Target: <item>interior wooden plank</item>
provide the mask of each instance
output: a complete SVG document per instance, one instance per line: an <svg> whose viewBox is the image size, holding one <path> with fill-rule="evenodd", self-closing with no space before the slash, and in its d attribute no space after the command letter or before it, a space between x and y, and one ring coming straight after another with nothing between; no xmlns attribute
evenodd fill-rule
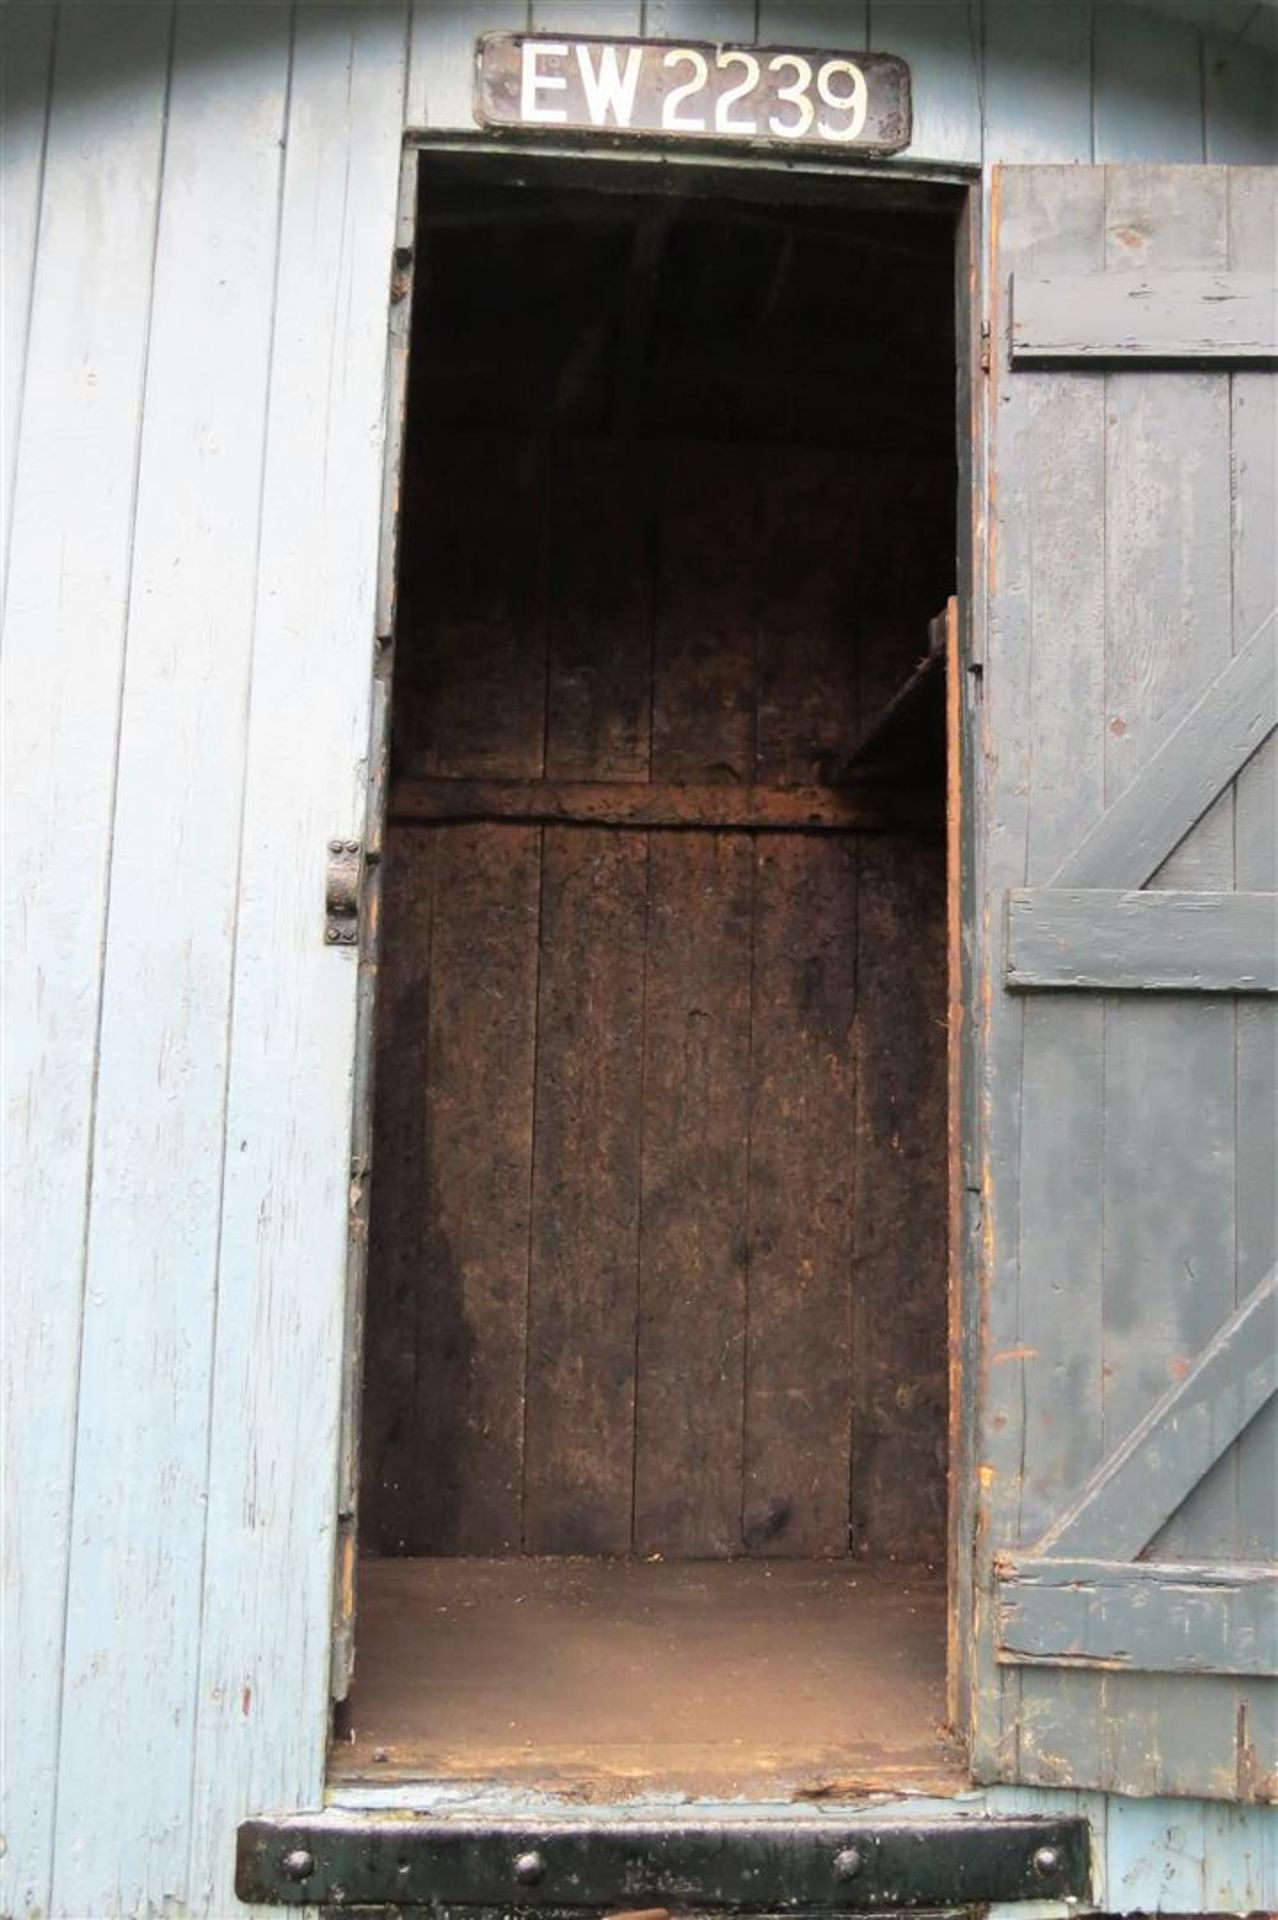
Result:
<svg viewBox="0 0 1278 1920"><path fill-rule="evenodd" d="M185 1887L189 1858L193 1744L201 1627L227 1080L248 706L290 44L289 19L271 8L187 7L176 14L137 490L103 980L64 1665L66 1699L59 1764L53 1911L88 1914L145 1909L157 1884ZM146 1723L148 1766L103 1773L99 1754L122 1725Z"/></svg>
<svg viewBox="0 0 1278 1920"><path fill-rule="evenodd" d="M540 829L469 826L439 832L435 858L435 910L430 952L425 1137L416 1203L426 1223L415 1284L417 1333L413 1462L415 1551L440 1553L517 1552L521 1538L526 1334L541 856Z"/></svg>
<svg viewBox="0 0 1278 1920"><path fill-rule="evenodd" d="M405 476L406 530L402 541L398 643L399 762L407 771L475 778L537 777L544 767L547 446L537 437L480 433L410 436Z"/></svg>
<svg viewBox="0 0 1278 1920"><path fill-rule="evenodd" d="M547 828L544 835L527 1378L524 1545L532 1553L625 1553L631 1546L642 1066L644 911L647 858L645 835L612 830Z"/></svg>
<svg viewBox="0 0 1278 1920"><path fill-rule="evenodd" d="M747 1171L753 857L749 840L739 835L705 833L677 840L654 836L649 855L644 1020L642 1159L634 1542L636 1552L701 1558L732 1555L740 1550L747 1245Z"/></svg>
<svg viewBox="0 0 1278 1920"><path fill-rule="evenodd" d="M5 1148L5 1363L1 1382L5 1452L3 1632L6 1664L23 1682L4 1688L4 1747L13 1758L0 1779L7 1885L24 1912L49 1912L85 1251L85 1206L91 1162L100 983L133 527L138 422L144 385L171 21L159 12L126 4L64 14L44 158L39 257L35 260L21 446L11 441L11 557L4 610L5 681L16 695L5 703L3 1062L8 1121ZM85 195L86 154L98 182L90 218ZM32 31L12 9L6 33ZM89 124L82 101L102 86ZM6 301L19 278L5 273Z"/></svg>
<svg viewBox="0 0 1278 1920"><path fill-rule="evenodd" d="M643 781L648 775L651 726L651 546L650 465L640 446L621 440L560 438L555 445L549 478L553 494L551 579L544 771L549 779Z"/></svg>
<svg viewBox="0 0 1278 1920"><path fill-rule="evenodd" d="M855 659L865 604L875 593L863 570L870 560L865 535L865 497L871 492L867 467L844 454L812 449L776 449L763 472L758 569L759 657L754 779L785 785L818 783L831 762L845 760L856 737L859 712Z"/></svg>
<svg viewBox="0 0 1278 1920"><path fill-rule="evenodd" d="M750 1130L750 1258L748 1290L743 1538L748 1550L773 1556L842 1555L848 1548L851 1401L849 1276L851 1260L854 1109L853 1035L856 953L856 848L850 842L760 836L755 844Z"/></svg>
<svg viewBox="0 0 1278 1920"><path fill-rule="evenodd" d="M387 834L383 855L374 1126L377 1174L371 1189L369 1271L364 1330L364 1387L361 1424L360 1540L365 1551L375 1554L411 1552L417 1511L416 1473L433 1469L416 1440L418 1291L426 1268L426 1216L422 1203L427 1164L427 1095L431 938L436 889L436 856L442 835L431 831Z"/></svg>
<svg viewBox="0 0 1278 1920"><path fill-rule="evenodd" d="M945 874L943 842L913 843L891 835L858 848L857 981L855 1044L855 1208L851 1266L853 1392L851 1502L853 1548L859 1554L941 1563L945 1543L947 1372L946 1327L937 1307L944 1291L946 1166L937 1144L943 1135L945 1103Z"/></svg>
<svg viewBox="0 0 1278 1920"><path fill-rule="evenodd" d="M362 1571L361 1641L353 1706L354 1742L333 1749L333 1784L417 1780L569 1794L584 1804L684 1794L692 1798L839 1802L875 1789L956 1792L964 1779L943 1733L943 1591L937 1577L907 1566L879 1569L805 1562L522 1561L408 1560L369 1562Z"/></svg>
<svg viewBox="0 0 1278 1920"><path fill-rule="evenodd" d="M651 778L657 782L750 784L754 773L756 616L756 574L760 459L751 450L739 447L674 443L662 450L660 478L657 576L654 620Z"/></svg>
<svg viewBox="0 0 1278 1920"><path fill-rule="evenodd" d="M886 784L794 787L660 784L634 781L483 781L407 776L396 779L391 792L391 818L405 826L467 821L528 822L650 829L817 832L880 831L911 827L928 828L936 825L936 808L931 796Z"/></svg>

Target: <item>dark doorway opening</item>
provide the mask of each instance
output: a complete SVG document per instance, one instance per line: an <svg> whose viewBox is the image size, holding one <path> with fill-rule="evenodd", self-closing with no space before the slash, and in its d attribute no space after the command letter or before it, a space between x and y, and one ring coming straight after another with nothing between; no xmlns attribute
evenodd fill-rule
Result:
<svg viewBox="0 0 1278 1920"><path fill-rule="evenodd" d="M828 182L796 200L688 188L583 187L511 157L497 174L442 157L423 162L395 653L392 789L385 848L373 1188L363 1391L360 1605L350 1741L333 1755L343 1777L493 1780L607 1796L662 1788L755 1796L952 1782L944 1735L947 1353L944 739L937 615L955 588L955 205L938 194L883 206Z"/></svg>

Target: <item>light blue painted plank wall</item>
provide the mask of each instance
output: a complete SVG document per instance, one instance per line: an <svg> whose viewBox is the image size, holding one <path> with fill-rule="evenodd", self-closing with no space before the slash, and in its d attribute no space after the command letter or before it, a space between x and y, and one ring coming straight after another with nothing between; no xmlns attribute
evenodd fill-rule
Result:
<svg viewBox="0 0 1278 1920"><path fill-rule="evenodd" d="M239 1813L320 1795L337 1440L334 1328L340 1326L353 971L314 940L324 837L357 830L367 734L387 295L400 129L466 126L474 34L530 24L728 38L867 38L908 57L915 73L918 160L1274 159L1275 65L1252 42L1081 0L857 0L845 7L808 0L375 0L264 8L147 0L118 7L8 0L6 89L3 473L12 540L5 612L6 884L5 1473L5 1914L229 1913L232 1830ZM1114 1900L1183 1910L1267 1903L1259 1863L1274 1856L1265 1814L1093 1804Z"/></svg>

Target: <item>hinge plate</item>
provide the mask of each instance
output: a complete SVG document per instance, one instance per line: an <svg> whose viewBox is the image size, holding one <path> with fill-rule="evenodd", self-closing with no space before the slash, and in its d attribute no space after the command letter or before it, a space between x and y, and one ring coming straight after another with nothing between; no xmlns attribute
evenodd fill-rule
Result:
<svg viewBox="0 0 1278 1920"><path fill-rule="evenodd" d="M363 872L363 850L359 840L331 839L328 844L325 903L325 944L353 946L358 943L361 884Z"/></svg>
<svg viewBox="0 0 1278 1920"><path fill-rule="evenodd" d="M339 1909L384 1906L560 1913L691 1908L697 1911L843 1913L923 1910L1004 1901L1084 1899L1089 1892L1089 1835L1085 1819L963 1815L888 1821L832 1814L761 1820L550 1819L542 1823L428 1818L391 1813L334 1813L246 1821L239 1829L236 1886L241 1901Z"/></svg>

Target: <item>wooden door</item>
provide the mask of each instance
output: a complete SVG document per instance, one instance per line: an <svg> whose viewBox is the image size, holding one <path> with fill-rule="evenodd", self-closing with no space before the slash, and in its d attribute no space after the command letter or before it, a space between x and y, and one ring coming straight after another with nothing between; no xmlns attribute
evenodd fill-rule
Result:
<svg viewBox="0 0 1278 1920"><path fill-rule="evenodd" d="M876 461L825 451L482 438L436 440L406 522L393 818L388 847L364 1468L364 1538L382 1552L843 1555L852 1549L939 1560L944 1532L944 860L939 795L829 785L861 728L920 656L952 566L946 462Z"/></svg>
<svg viewBox="0 0 1278 1920"><path fill-rule="evenodd" d="M1272 1797L1278 1756L1278 1547L1275 1258L1278 1149L1278 771L1275 601L1275 178L1263 169L1008 168L995 186L984 794L980 796L986 1012L980 1042L984 1143L976 1763L983 1778L1248 1800Z"/></svg>

